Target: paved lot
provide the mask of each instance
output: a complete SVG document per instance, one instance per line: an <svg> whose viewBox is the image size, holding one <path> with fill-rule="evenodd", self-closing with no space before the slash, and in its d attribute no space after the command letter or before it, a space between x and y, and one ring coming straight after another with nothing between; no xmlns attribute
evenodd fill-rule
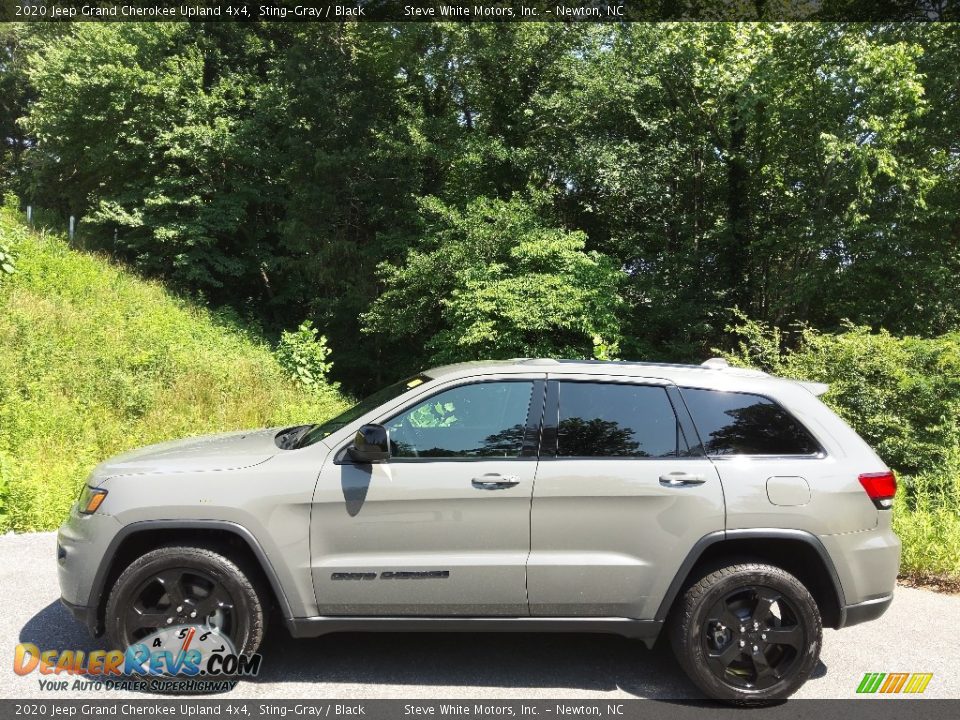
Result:
<svg viewBox="0 0 960 720"><path fill-rule="evenodd" d="M243 682L229 694L234 698L403 698L522 699L631 697L677 699L698 697L665 648L648 651L641 644L616 637L577 635L390 634L386 635L344 634L309 640L291 640L283 628L273 627L263 648L264 668L258 680ZM924 695L960 699L960 635L955 628L960 617L960 597L901 587L891 608L881 620L842 631L826 630L821 663L799 697L850 698L865 672L931 672L935 675ZM8 659L0 664L0 698L53 697L91 698L90 693L41 692L36 673L21 678L11 671L15 643L32 641L42 649L62 648L93 649L99 647L58 603L54 533L0 536L0 650Z"/></svg>

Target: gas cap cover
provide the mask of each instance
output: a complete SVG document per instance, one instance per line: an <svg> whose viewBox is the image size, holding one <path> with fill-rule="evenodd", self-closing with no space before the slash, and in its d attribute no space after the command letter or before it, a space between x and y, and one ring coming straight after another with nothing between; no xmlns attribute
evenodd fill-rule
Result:
<svg viewBox="0 0 960 720"><path fill-rule="evenodd" d="M800 506L808 504L810 500L810 488L805 478L798 476L773 476L768 479L766 484L768 498L771 504L779 506Z"/></svg>

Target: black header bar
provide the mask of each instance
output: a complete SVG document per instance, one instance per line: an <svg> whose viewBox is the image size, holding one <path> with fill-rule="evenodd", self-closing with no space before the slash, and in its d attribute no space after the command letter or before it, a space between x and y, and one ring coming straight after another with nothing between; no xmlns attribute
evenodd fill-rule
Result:
<svg viewBox="0 0 960 720"><path fill-rule="evenodd" d="M307 0L0 0L0 21L43 22L111 21L328 22L370 21L377 22L605 22L728 21L930 22L960 20L959 0L636 0L629 2L586 0L549 1L533 0L482 1L362 0L331 2Z"/></svg>

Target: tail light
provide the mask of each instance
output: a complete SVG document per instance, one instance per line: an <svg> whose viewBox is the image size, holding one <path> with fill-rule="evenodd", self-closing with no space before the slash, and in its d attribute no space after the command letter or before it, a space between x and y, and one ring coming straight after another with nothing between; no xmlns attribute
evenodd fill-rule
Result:
<svg viewBox="0 0 960 720"><path fill-rule="evenodd" d="M859 475L859 480L870 498L878 509L890 509L897 489L896 477L892 471L876 473L865 473Z"/></svg>

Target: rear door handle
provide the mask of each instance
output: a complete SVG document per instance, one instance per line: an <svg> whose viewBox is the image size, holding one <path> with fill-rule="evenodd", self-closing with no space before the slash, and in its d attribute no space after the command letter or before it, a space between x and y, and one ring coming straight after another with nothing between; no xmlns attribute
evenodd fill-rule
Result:
<svg viewBox="0 0 960 720"><path fill-rule="evenodd" d="M477 478L472 478L472 484L474 488L491 490L508 488L518 485L520 481L516 475L504 476L494 473L490 473Z"/></svg>
<svg viewBox="0 0 960 720"><path fill-rule="evenodd" d="M704 483L706 479L703 475L684 472L672 472L659 477L660 484L666 487L680 487L700 485Z"/></svg>

